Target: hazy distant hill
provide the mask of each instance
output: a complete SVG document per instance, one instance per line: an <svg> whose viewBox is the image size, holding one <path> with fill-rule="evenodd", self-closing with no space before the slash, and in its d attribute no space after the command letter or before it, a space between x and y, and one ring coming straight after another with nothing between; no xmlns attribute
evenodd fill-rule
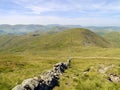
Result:
<svg viewBox="0 0 120 90"><path fill-rule="evenodd" d="M44 30L44 26L40 25L11 25L3 24L5 25L0 25L0 32L1 30L0 34L21 34L34 31L39 29Z"/></svg>
<svg viewBox="0 0 120 90"><path fill-rule="evenodd" d="M19 25L14 25L2 24L4 25L0 25L0 34L25 34L31 32L35 32L35 31L39 32L54 31L61 31L66 29L79 28L86 28L92 30L94 32L98 33L99 35L103 35L109 32L114 31L120 31L120 27L114 26L107 26L109 27L105 26L107 27L92 26L86 27L88 26L74 25L63 25L55 24L41 25L37 25L31 24L27 25L17 24Z"/></svg>
<svg viewBox="0 0 120 90"><path fill-rule="evenodd" d="M55 27L51 26L50 28L50 26L36 25L8 25L4 24L6 25L0 25L0 34L23 34L36 31L43 32L45 32L49 30L60 30L67 29L65 27L53 26Z"/></svg>
<svg viewBox="0 0 120 90"><path fill-rule="evenodd" d="M46 50L53 49L57 49L61 48L62 49L70 47L82 47L80 46L85 47L91 47L95 46L100 47L107 47L109 46L109 42L108 42L103 38L92 32L86 29L78 28L74 28L76 29L70 29L59 32L53 33L45 33L41 35L33 33L28 34L24 35L17 36L15 35L4 35L0 36L0 49L1 51L20 52L28 50L33 51L31 50L35 51Z"/></svg>
<svg viewBox="0 0 120 90"><path fill-rule="evenodd" d="M106 34L105 33L104 38L105 38L109 41L111 42L114 47L120 47L120 32L111 32Z"/></svg>
<svg viewBox="0 0 120 90"><path fill-rule="evenodd" d="M120 32L120 27L118 26L90 26L88 27L84 27L88 29L89 29L98 34L101 35L107 34L107 33L115 31L116 32Z"/></svg>
<svg viewBox="0 0 120 90"><path fill-rule="evenodd" d="M55 31L60 31L66 29L71 28L82 27L79 25L62 25L56 24L42 25L36 25L32 24L28 25L21 25L23 24L14 25L2 24L4 25L0 25L0 34L23 34L36 31L43 32L54 30Z"/></svg>

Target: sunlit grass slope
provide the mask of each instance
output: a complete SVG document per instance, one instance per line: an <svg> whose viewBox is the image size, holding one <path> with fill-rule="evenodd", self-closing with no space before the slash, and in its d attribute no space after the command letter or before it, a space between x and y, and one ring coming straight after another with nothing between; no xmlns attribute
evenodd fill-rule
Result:
<svg viewBox="0 0 120 90"><path fill-rule="evenodd" d="M98 70L101 64L103 64L107 66L108 65L114 64L116 66L107 72L108 73L112 73L112 74L114 73L120 75L120 60L112 59L92 59L88 58L90 59L73 59L71 64L71 68L66 71L64 75L62 75L59 81L61 82L59 84L60 86L54 88L54 90L118 90L120 89L120 85L119 83L115 83L111 82L108 80L108 76L104 74L99 73ZM88 73L84 74L84 71L88 70L88 69L92 67L92 71L91 69Z"/></svg>
<svg viewBox="0 0 120 90"><path fill-rule="evenodd" d="M116 47L120 47L120 32L112 32L105 34L104 37L105 38L110 42L111 42L112 46Z"/></svg>
<svg viewBox="0 0 120 90"><path fill-rule="evenodd" d="M39 52L41 50L47 50L60 49L64 49L72 46L73 47L79 47L83 46L88 47L95 47L93 46L100 47L109 47L110 45L110 43L103 38L90 31L86 29L79 28L75 28L75 29L64 30L64 31L53 33L47 33L42 35L36 34L30 34L19 36L13 36L15 35L11 36L7 35L8 36L0 36L0 51L3 52L8 52L12 53L17 52L22 52L26 51L33 52Z"/></svg>
<svg viewBox="0 0 120 90"><path fill-rule="evenodd" d="M118 90L116 89L120 86L118 84L114 85L112 82L109 86L108 84L110 83L105 80L100 75L93 72L90 72L90 77L86 77L81 75L81 72L90 66L93 65L97 66L99 63L110 64L115 64L120 65L119 60L112 57L116 57L120 58L120 49L118 48L105 48L110 46L110 43L103 38L88 30L84 29L76 29L64 30L64 31L52 33L44 33L43 35L35 34L31 34L16 36L14 35L10 36L8 35L4 36L0 36L0 90L11 90L15 85L20 83L25 79L35 76L36 76L52 68L55 63L65 61L70 57L89 57L85 59L73 59L71 68L67 70L60 80L60 86L55 88L55 90L93 90L96 86L97 80L98 82L98 86L99 88L94 90L108 90L105 88L112 87L113 87L113 90ZM112 59L91 59L91 57L109 57ZM74 74L78 74L78 75L75 80L74 78ZM106 83L101 83L102 79ZM120 70L118 68L118 74ZM102 86L105 84L107 86ZM90 85L90 81L91 79L91 83ZM98 76L98 81L97 79ZM82 82L85 81L84 83ZM84 88L87 87L89 88Z"/></svg>

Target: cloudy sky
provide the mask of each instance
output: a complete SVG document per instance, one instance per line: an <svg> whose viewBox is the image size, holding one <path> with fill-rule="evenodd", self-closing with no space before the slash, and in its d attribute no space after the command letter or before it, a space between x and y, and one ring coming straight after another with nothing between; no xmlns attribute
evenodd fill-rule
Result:
<svg viewBox="0 0 120 90"><path fill-rule="evenodd" d="M68 24L79 25L88 26L92 25L97 26L111 26L109 25L116 26L120 26L120 0L0 0L0 24Z"/></svg>

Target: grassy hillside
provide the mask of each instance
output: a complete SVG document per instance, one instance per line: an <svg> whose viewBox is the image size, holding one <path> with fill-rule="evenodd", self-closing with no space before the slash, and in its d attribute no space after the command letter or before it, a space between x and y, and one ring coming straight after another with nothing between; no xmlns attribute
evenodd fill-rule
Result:
<svg viewBox="0 0 120 90"><path fill-rule="evenodd" d="M53 67L53 64L66 61L69 57L80 57L78 58L74 58L71 64L71 68L66 71L60 79L59 82L59 86L54 88L56 90L119 90L120 86L119 83L115 83L109 82L106 78L106 76L101 75L98 73L94 71L89 72L89 73L83 77L82 72L92 66L96 69L101 64L107 65L112 64L113 64L117 67L116 69L112 71L120 75L120 49L118 48L106 48L104 47L108 47L110 43L108 42L103 38L88 30L84 29L69 29L71 30L67 30L59 32L45 33L42 35L34 33L26 34L28 35L16 36L8 36L10 35L5 36L1 36L0 41L0 90L11 90L15 85L20 83L25 79L36 76L48 70ZM106 58L103 57L108 57Z"/></svg>
<svg viewBox="0 0 120 90"><path fill-rule="evenodd" d="M109 33L104 35L104 36L107 40L111 42L114 47L120 47L120 32L111 32Z"/></svg>
<svg viewBox="0 0 120 90"><path fill-rule="evenodd" d="M118 26L87 26L89 27L84 27L88 29L89 29L98 34L102 36L108 33L113 32L119 32L120 31L120 27Z"/></svg>
<svg viewBox="0 0 120 90"><path fill-rule="evenodd" d="M115 83L111 82L108 80L108 76L106 74L102 74L98 72L99 67L100 69L100 65L102 65L109 66L113 64L115 65L115 67L108 71L107 74L114 73L120 75L120 60L114 59L102 59L94 58L96 59L89 58L85 59L73 59L71 64L71 68L67 70L63 76L61 76L59 85L61 85L57 87L56 86L54 90L118 90L120 89L120 85L119 83ZM87 71L88 70L90 71Z"/></svg>
<svg viewBox="0 0 120 90"><path fill-rule="evenodd" d="M63 62L67 60L69 56L70 57L81 57L80 59L78 58L73 59L71 64L72 64L71 68L67 70L65 74L61 77L59 87L55 87L55 90L67 90L65 89L74 90L96 90L97 87L97 90L120 90L118 89L120 86L118 82L118 84L107 81L105 77L104 79L103 76L98 73L94 72L89 72L89 76L82 76L82 72L92 66L97 67L101 64L102 64L108 65L113 64L117 66L117 69L114 70L119 74L120 74L120 50L119 48L113 49L115 48L94 48L88 47L84 48L83 47L79 48L75 48L77 49L70 53L69 50L60 51L62 50L44 51L46 52L40 51L39 55L27 53L17 54L0 54L0 89L3 90L11 90L15 85L20 83L25 79L36 76L48 70L54 66L52 65L58 62ZM108 58L98 58L100 57L110 57ZM96 57L97 58L92 58L92 57ZM108 89L108 88L112 88L113 89Z"/></svg>
<svg viewBox="0 0 120 90"><path fill-rule="evenodd" d="M15 35L11 36L9 35L3 36L5 35L1 36L0 37L0 51L2 52L6 52L6 51L11 53L14 52L23 52L27 51L31 52L35 51L36 52L42 50L46 50L61 49L68 48L72 46L72 48L84 46L87 47L92 47L90 46L95 47L93 46L100 47L107 47L111 46L109 45L110 43L103 38L90 31L86 29L78 28L75 29L73 29L65 30L60 32L44 33L43 35L39 34L35 34L33 32L33 34L31 33L26 35L14 36Z"/></svg>
<svg viewBox="0 0 120 90"><path fill-rule="evenodd" d="M19 34L24 34L36 31L43 32L49 31L52 30L58 31L63 30L71 27L66 26L56 25L39 25L33 24L25 25L21 24L13 25L6 24L2 24L1 26L0 24L0 35L8 34L12 34L17 35L15 34L21 35Z"/></svg>

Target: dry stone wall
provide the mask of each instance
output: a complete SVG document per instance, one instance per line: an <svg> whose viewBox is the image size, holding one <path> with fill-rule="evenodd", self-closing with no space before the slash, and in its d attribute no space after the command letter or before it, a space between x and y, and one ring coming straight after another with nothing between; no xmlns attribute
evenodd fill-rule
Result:
<svg viewBox="0 0 120 90"><path fill-rule="evenodd" d="M61 76L68 67L69 69L71 59L68 59L68 61L64 63L62 62L58 63L53 66L53 69L50 70L46 72L42 75L40 75L36 77L30 78L25 80L19 85L15 86L12 90L51 90L56 86L58 85L58 81L60 77L60 74Z"/></svg>

